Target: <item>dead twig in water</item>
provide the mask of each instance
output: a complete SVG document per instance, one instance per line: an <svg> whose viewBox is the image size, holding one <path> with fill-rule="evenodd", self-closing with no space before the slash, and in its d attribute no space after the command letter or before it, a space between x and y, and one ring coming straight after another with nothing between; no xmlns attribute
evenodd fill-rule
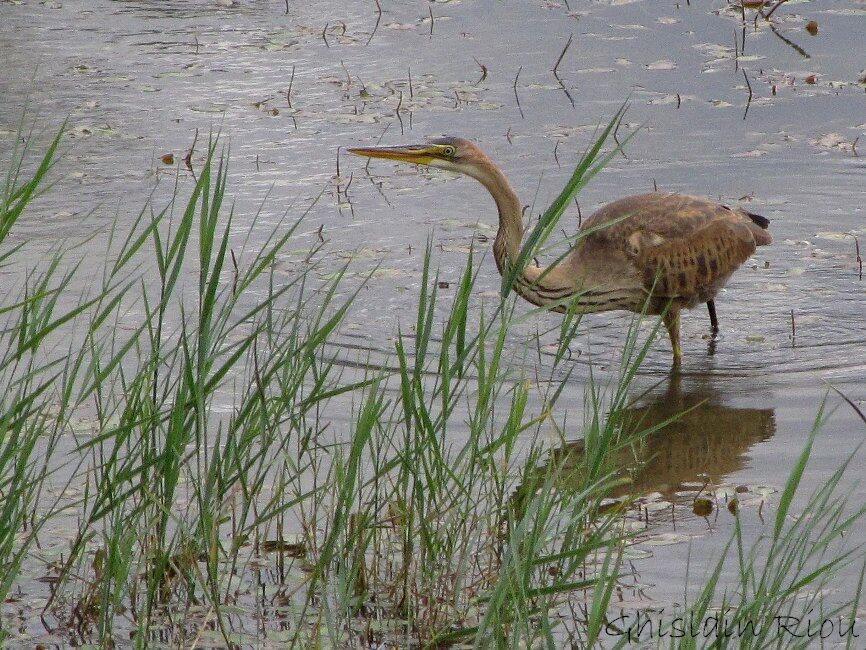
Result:
<svg viewBox="0 0 866 650"><path fill-rule="evenodd" d="M746 107L744 113L743 120L745 120L748 113L753 96L753 93L751 85L747 75L745 69L742 70L743 74L748 90L748 97Z"/></svg>
<svg viewBox="0 0 866 650"><path fill-rule="evenodd" d="M553 74L556 75L559 66L566 53L572 42L573 38L573 34L571 34L568 40L558 58L552 70Z"/></svg>
<svg viewBox="0 0 866 650"><path fill-rule="evenodd" d="M409 85L410 99L414 98L413 86L411 72L411 68L408 68L408 81Z"/></svg>
<svg viewBox="0 0 866 650"><path fill-rule="evenodd" d="M791 319L791 331L792 347L795 347L796 331L795 322L794 309L791 309L790 313Z"/></svg>
<svg viewBox="0 0 866 650"><path fill-rule="evenodd" d="M767 20L769 21L773 13L788 0L778 0L769 12L765 16L762 11L760 11L761 15Z"/></svg>
<svg viewBox="0 0 866 650"><path fill-rule="evenodd" d="M353 220L355 216L354 210L354 206L352 201L348 194L348 190L353 178L353 173L350 173L350 178L348 183L346 187L343 191L343 197L340 201L340 193L337 194L337 199L338 209L341 215L343 210L344 204L348 204L349 209ZM307 260L308 262L311 256L309 256Z"/></svg>
<svg viewBox="0 0 866 650"><path fill-rule="evenodd" d="M522 65L518 70L513 83L513 90L517 105L522 119L525 119L520 102L517 89L517 84L520 73L522 70Z"/></svg>
<svg viewBox="0 0 866 650"><path fill-rule="evenodd" d="M342 203L348 203L352 215L354 218L354 210L352 202L348 194L348 192L353 180L353 172L351 172L348 181L344 189L338 182L337 189L337 194L336 198L338 203L338 208L342 214ZM340 197L342 193L343 198L342 202Z"/></svg>
<svg viewBox="0 0 866 650"><path fill-rule="evenodd" d="M626 159L628 159L628 157L625 153L621 143L618 139L618 129L622 121L618 121L616 125L613 132L613 138L622 156Z"/></svg>
<svg viewBox="0 0 866 650"><path fill-rule="evenodd" d="M342 59L341 58L340 63L340 64L346 75L347 79L347 89L351 87L353 82L350 74Z"/></svg>
<svg viewBox="0 0 866 650"><path fill-rule="evenodd" d="M474 56L473 59L477 65L481 68L482 74L481 78L474 84L476 86L482 82L486 79L488 75L488 71L487 67L478 61Z"/></svg>
<svg viewBox="0 0 866 650"><path fill-rule="evenodd" d="M376 22L372 31L365 45L369 45L369 44L376 33L380 24L382 17L383 12L380 4L379 0L374 0L378 13Z"/></svg>
<svg viewBox="0 0 866 650"><path fill-rule="evenodd" d="M859 157L859 155L856 149L858 143L860 138L858 135L852 143L852 153L853 153L855 157Z"/></svg>
<svg viewBox="0 0 866 650"><path fill-rule="evenodd" d="M236 256L234 250L230 249L231 258L233 267L233 274L232 295L236 295L237 291L237 285L239 274L238 266Z"/></svg>
<svg viewBox="0 0 866 650"><path fill-rule="evenodd" d="M432 10L432 6L428 6L428 10L430 18L430 25L429 36L432 37L433 33L435 19Z"/></svg>
<svg viewBox="0 0 866 650"><path fill-rule="evenodd" d="M327 47L329 48L330 46L327 40L326 33L330 23L326 23L321 35L326 46Z"/></svg>
<svg viewBox="0 0 866 650"><path fill-rule="evenodd" d="M554 66L552 70L552 73L558 82L561 88L569 100L573 108L576 106L573 98L562 80L558 74L558 68L573 40L573 33L569 38Z"/></svg>
<svg viewBox="0 0 866 650"><path fill-rule="evenodd" d="M191 162L192 156L194 152L198 137L198 129L196 128L193 142L190 148L187 152L184 158L184 162L187 169L192 173L195 179L195 174Z"/></svg>
<svg viewBox="0 0 866 650"><path fill-rule="evenodd" d="M559 161L557 153L558 147L561 141L557 140L555 144L555 145L553 153L556 163L558 167L562 167Z"/></svg>
<svg viewBox="0 0 866 650"><path fill-rule="evenodd" d="M559 76L554 73L554 77L555 76L561 88L567 97L571 104L574 109L575 107L575 101L562 80Z"/></svg>
<svg viewBox="0 0 866 650"><path fill-rule="evenodd" d="M292 109L291 95L295 73L295 65L293 65L291 74L290 81L287 92L287 99L288 107Z"/></svg>
<svg viewBox="0 0 866 650"><path fill-rule="evenodd" d="M404 127L400 113L401 108L403 100L403 93L404 92L400 91L398 103L395 112L397 118L400 124L401 135L404 135Z"/></svg>
<svg viewBox="0 0 866 650"><path fill-rule="evenodd" d="M574 33L568 37L568 40L565 44L565 46L559 54L559 57L556 61L556 63L551 71L556 79L559 83L559 86L568 98L568 101L571 102L571 107L574 108L574 99L571 94L565 86L557 71L562 60L571 45L571 42L574 37Z"/></svg>
<svg viewBox="0 0 866 650"><path fill-rule="evenodd" d="M775 27L771 22L770 27L771 32L786 44L793 49L805 59L810 59L811 57L804 49L792 41L781 34Z"/></svg>
<svg viewBox="0 0 866 650"><path fill-rule="evenodd" d="M375 181L369 172L365 167L365 170L367 173L368 180L372 183L374 187L389 207L393 207L390 201L387 197L382 188L382 183Z"/></svg>
<svg viewBox="0 0 866 650"><path fill-rule="evenodd" d="M856 261L858 265L858 277L861 282L863 278L863 262L860 251L859 245L859 241L856 235L852 233L846 233L846 235L850 236L854 239L855 243L855 251Z"/></svg>
<svg viewBox="0 0 866 650"><path fill-rule="evenodd" d="M739 45L738 40L737 33L736 29L733 30L734 42L734 54L735 72L738 72L738 67Z"/></svg>

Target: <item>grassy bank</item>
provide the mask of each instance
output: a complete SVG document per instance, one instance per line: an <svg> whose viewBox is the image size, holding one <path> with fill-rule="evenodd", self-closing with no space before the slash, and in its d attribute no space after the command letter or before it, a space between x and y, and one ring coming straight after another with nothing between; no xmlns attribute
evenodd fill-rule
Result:
<svg viewBox="0 0 866 650"><path fill-rule="evenodd" d="M440 646L458 643L486 647L560 646L569 635L577 645L628 643L628 637L608 634L623 554L634 536L622 522L630 500L610 501L611 488L622 483L615 459L649 433L626 425L631 383L651 342L632 328L615 382L588 387L579 432L586 441L578 479L548 452L572 436L576 426L560 398L568 375L567 343L581 325L573 312L562 319L561 346L540 378L522 362L533 350L510 350L505 340L517 317L512 294L481 304L473 291L478 262L470 255L457 290L443 297L428 248L412 322L402 322L388 367L337 353L340 327L358 291L339 274L321 283L308 265L288 278L275 272L304 215L293 216L272 230L264 246L252 250L234 226L225 198L228 160L215 142L190 194L163 207L144 206L128 232L112 232L104 269L85 296L68 295L78 269L71 251L29 265L8 235L47 180L61 133L34 163L28 148L14 152L0 206L0 266L20 270L21 286L6 286L0 309L0 471L0 596L4 602L3 635L21 640L41 629L61 643L185 647L268 643L298 647ZM842 570L860 569L863 549L840 546L840 534L864 513L840 496L841 467L796 515L789 511L824 415L819 415L811 439L783 492L766 538L746 546L738 527L727 555L681 614L700 617L730 604L742 621L817 608L847 614L857 610L859 594L825 606L822 589ZM572 197L606 163L602 148L616 120L602 133L527 242L522 261L545 243ZM741 584L720 585L723 562L739 564ZM44 597L43 607L14 612L33 595ZM675 645L702 645L706 639L666 639ZM27 617L24 633L13 623Z"/></svg>

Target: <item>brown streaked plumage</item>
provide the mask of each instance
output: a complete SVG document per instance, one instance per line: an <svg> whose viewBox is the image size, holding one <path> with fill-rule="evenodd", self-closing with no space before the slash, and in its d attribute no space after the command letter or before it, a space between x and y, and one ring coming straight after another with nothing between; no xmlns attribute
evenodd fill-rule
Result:
<svg viewBox="0 0 866 650"><path fill-rule="evenodd" d="M770 244L766 218L708 200L686 195L656 192L622 198L601 208L583 223L581 230L588 232L560 262L547 267L528 265L515 277L514 290L531 303L564 312L575 300L578 312L625 310L662 316L671 340L676 365L680 360L679 327L681 310L707 303L714 335L718 329L713 299L734 271L755 251L756 246ZM492 248L499 272L504 274L518 258L524 233L521 203L504 174L476 145L462 138L439 138L427 144L402 147L373 147L348 149L353 154L438 167L471 176L484 185L494 199L499 213L499 229Z"/></svg>

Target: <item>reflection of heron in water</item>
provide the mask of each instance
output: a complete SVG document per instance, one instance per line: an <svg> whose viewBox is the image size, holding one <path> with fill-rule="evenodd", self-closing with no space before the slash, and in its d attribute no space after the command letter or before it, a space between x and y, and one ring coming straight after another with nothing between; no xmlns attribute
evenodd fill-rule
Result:
<svg viewBox="0 0 866 650"><path fill-rule="evenodd" d="M773 408L740 408L724 405L724 392L719 393L718 387L705 382L682 389L682 378L676 375L670 378L664 391L646 394L626 410L624 419L635 432L645 431L668 421L662 428L649 434L633 449L620 451L616 464L620 471L631 479L630 483L615 490L616 494L644 494L660 491L669 501L687 483L705 482L718 483L745 466L748 450L756 444L772 437L775 432L775 414ZM552 452L550 461L560 462L566 483L580 484L584 444L580 439Z"/></svg>

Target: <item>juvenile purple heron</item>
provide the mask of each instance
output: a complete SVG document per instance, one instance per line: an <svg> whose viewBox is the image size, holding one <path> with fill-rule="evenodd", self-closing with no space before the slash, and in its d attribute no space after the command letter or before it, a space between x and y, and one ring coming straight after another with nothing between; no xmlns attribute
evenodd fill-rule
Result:
<svg viewBox="0 0 866 650"><path fill-rule="evenodd" d="M570 300L577 302L576 309L582 313L623 310L662 316L671 340L675 366L681 361L680 310L707 303L713 335L719 331L714 298L734 271L755 252L756 246L770 244L769 221L764 217L703 199L679 194L657 192L626 197L602 207L583 223L581 230L589 231L562 260L548 268L529 264L515 277L514 290L532 304L565 312ZM348 149L353 154L435 167L471 176L480 182L492 196L499 212L499 228L493 246L494 259L502 275L518 260L524 233L521 202L504 174L477 145L464 139L447 137L433 140L426 144L397 147L365 147Z"/></svg>

